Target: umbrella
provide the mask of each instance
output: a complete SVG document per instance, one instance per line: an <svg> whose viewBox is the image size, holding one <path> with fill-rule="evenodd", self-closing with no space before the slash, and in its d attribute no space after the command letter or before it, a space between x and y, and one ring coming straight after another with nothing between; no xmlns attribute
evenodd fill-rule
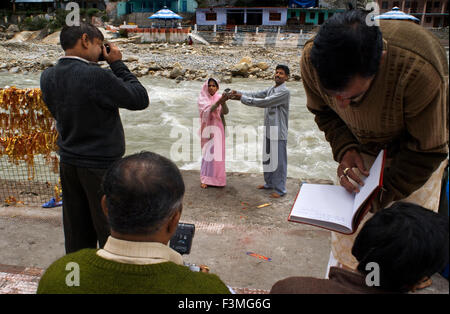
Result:
<svg viewBox="0 0 450 314"><path fill-rule="evenodd" d="M416 22L417 22L421 21L417 18L411 15L406 14L397 7L393 7L392 10L378 16L374 17L374 19L379 20L383 19L400 20L410 20Z"/></svg>
<svg viewBox="0 0 450 314"><path fill-rule="evenodd" d="M165 7L164 8L158 11L154 14L151 16L147 18L151 19L172 20L182 19L182 17L170 10Z"/></svg>
<svg viewBox="0 0 450 314"><path fill-rule="evenodd" d="M165 7L164 8L158 11L154 14L151 16L147 18L152 19L160 19L165 21L170 20L175 20L182 19L182 17L170 10Z"/></svg>

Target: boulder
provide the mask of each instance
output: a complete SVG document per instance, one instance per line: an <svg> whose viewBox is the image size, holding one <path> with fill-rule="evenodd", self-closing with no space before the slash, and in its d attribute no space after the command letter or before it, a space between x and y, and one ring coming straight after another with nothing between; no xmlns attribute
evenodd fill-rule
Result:
<svg viewBox="0 0 450 314"><path fill-rule="evenodd" d="M33 31L25 31L17 33L16 33L13 38L7 41L9 43L22 43L34 39L38 32L37 33Z"/></svg>
<svg viewBox="0 0 450 314"><path fill-rule="evenodd" d="M37 36L34 38L37 40L41 40L48 36L50 33L50 31L47 27L39 31L38 32Z"/></svg>
<svg viewBox="0 0 450 314"><path fill-rule="evenodd" d="M145 69L142 69L138 72L140 76L144 76L148 74L149 73L149 69L147 68L143 68Z"/></svg>
<svg viewBox="0 0 450 314"><path fill-rule="evenodd" d="M128 67L131 73L132 71L134 74L134 72L139 70L139 65L135 63L131 64L128 66Z"/></svg>
<svg viewBox="0 0 450 314"><path fill-rule="evenodd" d="M161 71L162 69L163 68L159 65L155 63L151 63L148 68L149 71Z"/></svg>
<svg viewBox="0 0 450 314"><path fill-rule="evenodd" d="M48 59L44 59L39 63L41 64L41 68L44 69L50 67L54 65L54 62Z"/></svg>
<svg viewBox="0 0 450 314"><path fill-rule="evenodd" d="M128 56L123 59L124 62L132 62L139 61L139 57L134 55L130 55L132 56Z"/></svg>
<svg viewBox="0 0 450 314"><path fill-rule="evenodd" d="M300 81L301 79L301 75L297 74L293 74L292 77L295 81Z"/></svg>
<svg viewBox="0 0 450 314"><path fill-rule="evenodd" d="M179 67L174 67L171 71L169 77L172 79L174 79L178 77L183 75L184 73L183 74L183 69Z"/></svg>
<svg viewBox="0 0 450 314"><path fill-rule="evenodd" d="M235 65L230 69L232 76L241 76L248 77L248 72L250 68L249 64L243 62Z"/></svg>
<svg viewBox="0 0 450 314"><path fill-rule="evenodd" d="M19 25L12 24L7 28L7 32L20 32L20 30L18 26Z"/></svg>
<svg viewBox="0 0 450 314"><path fill-rule="evenodd" d="M230 74L229 76L225 76L221 78L221 82L227 84L231 84L232 82L232 77Z"/></svg>
<svg viewBox="0 0 450 314"><path fill-rule="evenodd" d="M13 68L9 69L9 73L18 73L20 70L20 68L16 66L17 67L11 67Z"/></svg>
<svg viewBox="0 0 450 314"><path fill-rule="evenodd" d="M269 67L269 65L265 62L259 62L256 64L254 65L263 71L267 70Z"/></svg>
<svg viewBox="0 0 450 314"><path fill-rule="evenodd" d="M59 45L60 43L60 31L57 31L45 37L42 41L43 44L48 44Z"/></svg>
<svg viewBox="0 0 450 314"><path fill-rule="evenodd" d="M245 63L249 65L250 68L252 65L252 61L250 57L246 56L247 57L243 57L240 61L239 63Z"/></svg>
<svg viewBox="0 0 450 314"><path fill-rule="evenodd" d="M256 73L263 71L258 67L252 67L247 71L252 75L258 74Z"/></svg>
<svg viewBox="0 0 450 314"><path fill-rule="evenodd" d="M159 76L165 77L169 78L170 76L170 72L167 70L165 70L161 72L157 72Z"/></svg>
<svg viewBox="0 0 450 314"><path fill-rule="evenodd" d="M182 69L182 67L180 63L178 62L177 62L173 64L172 67L173 68L177 68Z"/></svg>

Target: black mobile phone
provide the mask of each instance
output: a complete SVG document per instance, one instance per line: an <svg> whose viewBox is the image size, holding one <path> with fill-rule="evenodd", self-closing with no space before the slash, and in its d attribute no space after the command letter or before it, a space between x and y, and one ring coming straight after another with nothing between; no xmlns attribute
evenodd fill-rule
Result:
<svg viewBox="0 0 450 314"><path fill-rule="evenodd" d="M102 51L99 57L98 61L105 61L106 59L104 58L103 51ZM106 48L107 53L109 54L111 50L110 46L108 44L104 44L104 45Z"/></svg>
<svg viewBox="0 0 450 314"><path fill-rule="evenodd" d="M195 233L195 225L187 223L179 223L176 231L172 238L171 238L169 246L176 251L181 254L189 254L191 249L192 243L193 238Z"/></svg>

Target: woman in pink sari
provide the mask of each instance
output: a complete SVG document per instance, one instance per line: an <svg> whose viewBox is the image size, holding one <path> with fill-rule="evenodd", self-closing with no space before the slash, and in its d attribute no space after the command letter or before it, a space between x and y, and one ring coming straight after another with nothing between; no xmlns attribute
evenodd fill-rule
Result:
<svg viewBox="0 0 450 314"><path fill-rule="evenodd" d="M226 102L228 98L225 94L221 95L217 93L219 87L218 80L210 78L204 83L198 99L198 103L201 125L200 131L202 154L202 161L200 173L201 187L206 189L209 185L214 186L226 186L225 157L225 126L224 115L228 113Z"/></svg>

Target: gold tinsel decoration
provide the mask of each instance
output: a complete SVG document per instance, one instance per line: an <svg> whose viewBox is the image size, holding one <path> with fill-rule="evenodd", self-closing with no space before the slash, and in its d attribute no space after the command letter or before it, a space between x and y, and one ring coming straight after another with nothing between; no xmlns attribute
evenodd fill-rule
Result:
<svg viewBox="0 0 450 314"><path fill-rule="evenodd" d="M39 154L43 155L46 161L51 167L52 171L58 174L59 164L57 156L51 154L57 151L56 139L58 135L56 129L56 123L42 99L42 94L40 88L19 89L15 87L0 89L0 156L8 155L8 160L17 166L21 160L27 164L28 180L34 180L35 172L34 156Z"/></svg>

